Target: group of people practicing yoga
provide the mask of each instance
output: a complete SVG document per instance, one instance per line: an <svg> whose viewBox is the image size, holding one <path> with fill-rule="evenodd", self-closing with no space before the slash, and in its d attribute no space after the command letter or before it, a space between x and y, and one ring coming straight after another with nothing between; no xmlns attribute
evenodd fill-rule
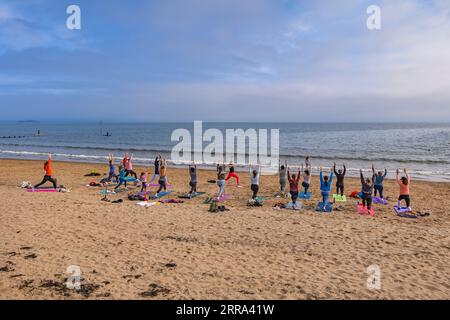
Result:
<svg viewBox="0 0 450 320"><path fill-rule="evenodd" d="M103 185L115 181L115 190L122 186L127 187L127 183L141 183L141 193L147 193L147 187L157 178L159 187L156 193L156 197L162 190L166 191L168 183L167 172L167 160L158 153L154 161L154 174L150 180L148 172L141 172L139 179L133 169L133 154L129 155L126 152L118 168L120 173L116 174L113 154L108 155L109 171L108 176L100 181ZM306 157L304 164L298 167L297 173L292 172L293 167L288 166L287 161L283 164L279 163L279 176L280 192L278 196L291 197L291 201L295 205L299 197L306 198L310 197L309 191L311 187L311 175L312 169L310 157ZM359 194L364 208L371 209L372 205L372 197L379 195L379 198L384 199L384 181L387 175L387 169L377 172L372 164L372 178L364 177L363 171L360 170L361 191ZM345 185L344 181L347 171L345 164L339 169L334 162L329 175L324 174L322 166L320 169L320 190L323 204L329 203L333 179L336 175L336 196L344 196ZM233 178L238 188L240 181L234 163L230 163L228 167L223 163L217 165L217 181L209 181L217 183L218 188L217 199L224 198L226 183ZM399 186L400 192L398 200L398 207L402 206L401 201L405 201L407 210L411 212L410 187L410 177L406 169L404 169L404 176L400 177L400 172L397 168L396 175L396 180ZM257 165L249 165L250 185L253 200L257 199L260 186L261 167ZM51 182L54 188L57 189L57 180L52 177L52 157L50 153L44 164L44 177L40 183L34 186L35 190L47 182ZM190 188L189 194L190 198L197 193L197 165L193 163L188 166L190 180L189 184ZM300 194L300 182L302 178L302 190ZM289 182L289 192L285 190Z"/></svg>

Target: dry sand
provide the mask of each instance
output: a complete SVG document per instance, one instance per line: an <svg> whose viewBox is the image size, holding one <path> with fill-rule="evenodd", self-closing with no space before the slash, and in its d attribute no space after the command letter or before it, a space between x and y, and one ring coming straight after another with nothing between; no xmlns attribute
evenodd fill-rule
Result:
<svg viewBox="0 0 450 320"><path fill-rule="evenodd" d="M312 211L318 199L318 178L313 179L313 200L305 203L308 209L297 212L285 210L273 210L271 205L278 200L272 196L261 208L248 208L245 204L250 195L248 175L241 174L243 188L230 187L226 190L233 198L225 204L231 211L218 214L209 213L202 197L179 204L165 204L143 209L127 199L121 204L100 202L99 189L84 186L93 179L83 176L93 168L107 173L107 165L54 162L53 171L59 181L71 189L71 193L33 194L17 187L18 183L25 180L37 183L42 177L42 162L10 160L0 160L3 173L0 177L1 210L0 239L0 299L380 299L450 299L450 251L449 220L450 192L449 183L412 182L412 201L414 209L430 211L432 216L415 219L396 218L392 210L393 201L387 206L376 206L376 217L361 216L355 213L355 200L350 200L342 206L343 210L326 215ZM75 264L81 267L82 292L65 289L66 268ZM177 193L188 191L186 170L169 169L169 179ZM381 272L381 290L367 289L367 268L371 265L379 265ZM261 180L261 195L273 196L278 189L276 176L263 176ZM215 177L212 171L201 171L199 175L199 191L216 193L216 186L206 182ZM388 180L385 187L386 195L392 198L397 196L398 188L394 181ZM346 190L360 190L359 180L348 178ZM126 192L110 198L126 198Z"/></svg>

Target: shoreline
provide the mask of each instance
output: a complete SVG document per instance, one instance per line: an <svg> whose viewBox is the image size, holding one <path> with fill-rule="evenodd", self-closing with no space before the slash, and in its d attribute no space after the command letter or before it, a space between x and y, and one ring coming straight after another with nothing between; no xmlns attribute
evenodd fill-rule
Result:
<svg viewBox="0 0 450 320"><path fill-rule="evenodd" d="M107 166L107 155L102 160L94 161L82 160L76 161L69 159L57 159L53 161L56 162L79 164L102 165ZM417 181L441 183L450 183L450 177L448 178L437 179L436 177L418 176L410 172L410 175ZM39 159L32 159L8 157L0 157L0 161L22 161L41 162L45 161L45 158ZM145 168L149 170L149 174L154 171L153 160L149 164L145 164L141 161L135 160L134 163L136 167ZM353 168L347 168L347 173L346 178L354 178L359 179L359 169ZM201 164L196 166L198 166L199 170L211 171L216 171L215 164ZM170 160L168 160L169 168L176 169L183 169L187 168L189 164L175 164ZM248 166L236 165L236 171L244 173L248 172ZM266 171L262 168L262 175L274 176L278 174L278 172L274 170ZM395 174L393 169L388 170L388 175L385 180L395 180ZM319 174L319 166L313 166L312 175L317 177ZM371 177L371 168L367 168L362 170L364 174ZM120 158L115 158L115 162L116 166L120 162ZM331 168L324 165L324 170L328 170ZM341 167L341 164L337 164L338 167ZM299 166L291 166L296 168Z"/></svg>

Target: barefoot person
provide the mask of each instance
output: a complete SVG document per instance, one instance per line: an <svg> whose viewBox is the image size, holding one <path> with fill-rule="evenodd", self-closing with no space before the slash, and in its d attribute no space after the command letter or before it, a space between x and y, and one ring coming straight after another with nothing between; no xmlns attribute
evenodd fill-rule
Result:
<svg viewBox="0 0 450 320"><path fill-rule="evenodd" d="M344 194L344 182L346 171L346 167L344 163L343 166L343 170L341 169L336 170L336 163L334 163L333 169L334 173L336 176L336 194L341 195L341 198Z"/></svg>
<svg viewBox="0 0 450 320"><path fill-rule="evenodd" d="M301 174L300 167L297 174L298 175L292 174L291 176L290 171L290 170L288 167L288 173L287 173L290 186L290 192L293 205L295 206L299 195L299 183Z"/></svg>
<svg viewBox="0 0 450 320"><path fill-rule="evenodd" d="M308 165L304 170L303 164L301 170L303 172L302 177L303 175L303 179L302 186L304 189L303 193L306 198L306 196L307 194L311 184L311 167L309 163L309 167Z"/></svg>
<svg viewBox="0 0 450 320"><path fill-rule="evenodd" d="M160 176L158 181L159 185L159 188L157 192L156 191L156 196L157 198L159 194L162 190L166 191L167 189L167 176L166 178L167 172L167 163L165 159L164 158L160 158L159 161L159 165L160 171L159 169Z"/></svg>
<svg viewBox="0 0 450 320"><path fill-rule="evenodd" d="M190 180L189 185L191 189L190 190L189 194L189 198L192 198L197 192L197 167L195 163L195 162L191 165L189 165L189 172Z"/></svg>
<svg viewBox="0 0 450 320"><path fill-rule="evenodd" d="M371 180L369 178L365 179L362 171L360 168L360 177L362 188L361 192L361 196L363 208L367 207L368 211L370 211L372 206L372 200L373 184Z"/></svg>
<svg viewBox="0 0 450 320"><path fill-rule="evenodd" d="M112 181L114 179L115 179L117 183L117 176L115 172L114 158L112 154L109 154L108 157L109 172L108 177L101 180L100 183L105 184Z"/></svg>
<svg viewBox="0 0 450 320"><path fill-rule="evenodd" d="M231 162L230 161L229 168L229 172L225 180L227 182L232 178L234 178L236 181L236 185L239 186L239 176L236 174L235 169L235 165Z"/></svg>
<svg viewBox="0 0 450 320"><path fill-rule="evenodd" d="M137 179L137 175L133 170L133 166L132 162L133 154L129 157L128 156L125 162L125 168L126 170L125 177L128 177L130 175Z"/></svg>
<svg viewBox="0 0 450 320"><path fill-rule="evenodd" d="M323 175L323 171L321 166L320 169L320 188L322 199L323 205L327 205L330 196L331 186L333 178L333 168L331 168L330 172L330 176Z"/></svg>
<svg viewBox="0 0 450 320"><path fill-rule="evenodd" d="M400 178L400 173L398 169L397 168L396 175L396 179L398 184L400 188L400 195L398 199L398 207L401 207L401 201L405 199L407 211L411 212L412 210L410 204L410 177L408 173L406 167L404 170L405 176L404 176Z"/></svg>
<svg viewBox="0 0 450 320"><path fill-rule="evenodd" d="M57 189L57 180L53 178L52 177L52 167L51 169L52 157L50 153L49 152L47 161L44 164L44 168L45 174L41 182L34 186L35 189L39 188L39 187L47 182L51 182L52 183L54 188Z"/></svg>
<svg viewBox="0 0 450 320"><path fill-rule="evenodd" d="M375 169L373 164L372 166L372 170L373 174L372 180L374 185L374 195L376 198L378 192L381 199L384 199L383 190L384 189L383 184L384 180L387 175L387 170L385 167L384 173L384 175L382 171L378 171L378 173L375 173Z"/></svg>
<svg viewBox="0 0 450 320"><path fill-rule="evenodd" d="M218 163L217 168L217 185L219 189L218 192L218 196L217 196L219 199L224 196L225 188L225 166L224 164L220 165Z"/></svg>
<svg viewBox="0 0 450 320"><path fill-rule="evenodd" d="M286 185L287 177L286 179L287 173L287 162L286 160L284 165L281 165L281 162L279 162L279 176L280 192L280 196L284 196L286 193Z"/></svg>
<svg viewBox="0 0 450 320"><path fill-rule="evenodd" d="M141 172L141 174L139 180L141 183L141 189L140 193L144 195L144 197L147 193L147 189L148 185L147 183L148 177L148 172Z"/></svg>
<svg viewBox="0 0 450 320"><path fill-rule="evenodd" d="M256 200L259 189L260 171L260 166L258 165L257 164L256 168L251 165L250 166L250 171L251 189L252 193L253 191L252 198L254 200Z"/></svg>
<svg viewBox="0 0 450 320"><path fill-rule="evenodd" d="M159 167L160 159L162 159L162 158L161 154L158 154L155 159L154 164L154 174L149 183L150 184L157 178L159 178Z"/></svg>

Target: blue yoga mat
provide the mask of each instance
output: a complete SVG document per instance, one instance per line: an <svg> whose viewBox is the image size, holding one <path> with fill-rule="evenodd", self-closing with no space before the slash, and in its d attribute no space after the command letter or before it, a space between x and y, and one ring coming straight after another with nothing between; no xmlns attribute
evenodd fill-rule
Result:
<svg viewBox="0 0 450 320"><path fill-rule="evenodd" d="M327 203L326 206L323 202L319 202L317 206L316 211L321 212L332 212L333 208L333 207L332 203Z"/></svg>
<svg viewBox="0 0 450 320"><path fill-rule="evenodd" d="M307 192L305 196L305 193L303 192L301 192L299 196L299 198L303 199L307 199L307 200L311 199L312 194L311 192Z"/></svg>

